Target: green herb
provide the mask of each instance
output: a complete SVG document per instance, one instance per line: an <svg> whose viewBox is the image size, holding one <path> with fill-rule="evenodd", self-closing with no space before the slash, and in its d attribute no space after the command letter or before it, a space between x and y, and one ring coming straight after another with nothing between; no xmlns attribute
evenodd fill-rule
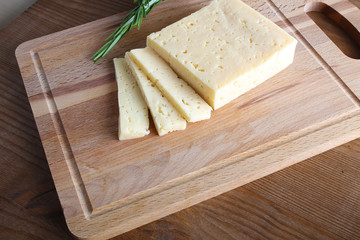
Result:
<svg viewBox="0 0 360 240"><path fill-rule="evenodd" d="M134 0L135 3L138 3L138 6L131 11L131 12L127 14L120 26L108 37L104 40L107 41L91 58L95 63L103 57L130 31L132 27L136 25L139 30L143 19L149 14L153 7L163 0Z"/></svg>

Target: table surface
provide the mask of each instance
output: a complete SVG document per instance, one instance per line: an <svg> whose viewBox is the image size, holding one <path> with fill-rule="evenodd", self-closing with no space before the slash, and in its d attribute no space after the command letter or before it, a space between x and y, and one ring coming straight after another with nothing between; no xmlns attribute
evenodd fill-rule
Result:
<svg viewBox="0 0 360 240"><path fill-rule="evenodd" d="M114 239L333 239L359 239L360 232L360 138L288 168L199 204L119 236ZM130 9L134 6L132 0L122 1L105 0L101 1L93 0L86 1L72 0L40 0L0 32L0 208L0 239L73 239L67 227L43 150L15 57L14 52L17 46L25 41Z"/></svg>
<svg viewBox="0 0 360 240"><path fill-rule="evenodd" d="M25 10L31 6L32 4L36 2L36 0L1 0L0 3L0 29L2 29L3 28L18 16Z"/></svg>

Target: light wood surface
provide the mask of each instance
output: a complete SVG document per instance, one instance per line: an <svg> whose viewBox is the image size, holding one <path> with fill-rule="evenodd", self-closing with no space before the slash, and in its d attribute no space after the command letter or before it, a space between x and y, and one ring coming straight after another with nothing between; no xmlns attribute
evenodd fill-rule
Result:
<svg viewBox="0 0 360 240"><path fill-rule="evenodd" d="M167 1L158 6L139 31L132 31L110 55L98 64L93 64L89 57L100 47L101 42L121 20L124 13L21 44L16 51L17 58L50 168L69 228L76 237L83 238L101 239L115 236L230 190L356 138L360 136L360 116L359 101L356 96L360 91L357 77L360 72L360 66L356 60L349 59L327 38L304 12L304 3L294 5L296 10L280 3L248 2L257 10L284 27L299 40L294 62L291 66L265 83L213 113L211 120L189 124L186 130L159 137L153 129L151 134L143 138L129 141L117 141L118 114L112 57L122 57L126 51L144 46L146 36L197 10L210 1ZM327 2L344 13L358 14L358 9L350 4L337 1ZM345 66L357 66L354 72ZM333 62L334 56L340 61Z"/></svg>
<svg viewBox="0 0 360 240"><path fill-rule="evenodd" d="M359 219L357 207L359 200L358 192L359 188L359 174L356 167L358 163L358 152L357 142L353 142L272 175L205 202L123 235L119 238L130 239L158 238L163 239L169 237L185 239L196 238L236 239L241 238L270 238L274 239L279 237L292 238L310 238L317 236L324 239L331 238L335 239L342 238L356 237L359 232ZM53 213L49 208L53 200L44 199L43 193L47 191L52 184L48 174L39 181L41 174L37 175L36 165L43 166L46 172L46 162L42 161L44 157L38 140L21 142L22 136L9 134L9 138L4 137L4 146L8 147L10 141L18 143L9 148L4 148L5 160L11 159L11 155L15 160L17 155L10 152L17 152L24 160L24 155L35 163L35 167L24 167L19 159L16 173L23 177L18 180L17 185L24 188L13 187L10 191L9 184L3 184L9 188L4 194L8 194L4 199L2 206L16 206L12 208L4 207L3 216L13 220L26 219L30 215L35 215L24 222L28 223L18 228L2 220L3 227L7 232L24 236L38 236L44 239L53 232L58 232L61 239L67 234L55 219L47 216L54 221L37 221L36 212L31 206L36 205L40 210L42 205L48 212ZM321 127L325 130L319 135L333 137L333 142L328 145L322 145L322 151L332 146L355 137L357 131L349 131L349 136L336 138L334 134L343 134L346 127L355 125L345 122L349 120L356 120L356 116L346 114L351 117L345 121L340 121L338 125L331 121ZM5 101L8 113L14 110L13 102L27 101L18 94L6 95L11 101ZM307 139L303 138L301 156L304 157L304 148L308 157L314 154L320 149L306 148ZM289 152L285 152L284 161L279 158L274 160L284 166L300 159L289 158ZM19 117L14 121L6 121L9 125L8 131L15 132L11 126L20 126L25 123ZM35 145L40 151L32 151L34 155L19 154L28 149L29 142L31 146ZM29 204L33 196L38 197L44 204ZM36 134L36 129L32 126L32 131L28 129L23 135L25 139L29 139L28 132ZM46 218L46 211L37 213L42 219ZM3 166L10 172L12 168L6 165L4 160ZM14 209L19 205L25 207L18 211ZM211 194L217 194L228 189L222 189ZM255 104L251 102L247 104L251 107ZM269 168L265 172L277 170ZM32 227L40 231L28 230ZM297 143L292 149L299 148ZM313 140L322 140L309 136ZM16 89L16 85L9 88ZM238 180L232 184L239 184ZM54 209L59 209L58 204ZM225 184L229 187L229 181ZM323 196L328 197L324 201ZM255 178L260 176L249 176ZM53 25L48 29L53 29ZM271 156L275 155L267 152ZM28 194L18 194L22 192Z"/></svg>

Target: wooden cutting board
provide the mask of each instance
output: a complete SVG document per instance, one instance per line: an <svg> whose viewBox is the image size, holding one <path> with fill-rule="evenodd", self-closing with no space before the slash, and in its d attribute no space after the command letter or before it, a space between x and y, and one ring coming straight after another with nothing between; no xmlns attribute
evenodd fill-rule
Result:
<svg viewBox="0 0 360 240"><path fill-rule="evenodd" d="M168 0L157 6L143 24L140 31L134 30L103 60L95 65L89 58L102 45L104 40L121 21L125 14L120 14L26 42L18 47L16 54L30 102L68 226L75 236L82 238L100 239L117 235L185 208L291 165L360 136L360 61L344 54L311 19L304 9L305 1L248 2L251 6L272 20L299 40L293 64L282 72L219 110L214 111L210 120L188 124L187 129L159 137L152 126L150 136L135 140L121 141L117 139L118 114L116 86L112 58L123 56L126 51L139 47L144 47L146 37L149 33L157 31L208 4L209 0L181 1ZM360 20L359 9L347 1L334 1L325 2L344 16L359 30ZM306 11L325 11L322 5L306 4Z"/></svg>

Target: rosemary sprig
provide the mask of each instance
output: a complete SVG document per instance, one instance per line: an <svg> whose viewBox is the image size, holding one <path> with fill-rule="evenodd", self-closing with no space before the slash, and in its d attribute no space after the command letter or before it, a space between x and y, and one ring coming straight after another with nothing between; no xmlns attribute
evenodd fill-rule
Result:
<svg viewBox="0 0 360 240"><path fill-rule="evenodd" d="M143 19L149 14L153 7L163 0L134 0L135 3L138 3L138 6L136 7L130 12L126 15L123 21L119 27L109 36L104 40L107 41L91 58L94 62L96 62L106 55L126 34L130 31L132 27L136 25L139 30Z"/></svg>

